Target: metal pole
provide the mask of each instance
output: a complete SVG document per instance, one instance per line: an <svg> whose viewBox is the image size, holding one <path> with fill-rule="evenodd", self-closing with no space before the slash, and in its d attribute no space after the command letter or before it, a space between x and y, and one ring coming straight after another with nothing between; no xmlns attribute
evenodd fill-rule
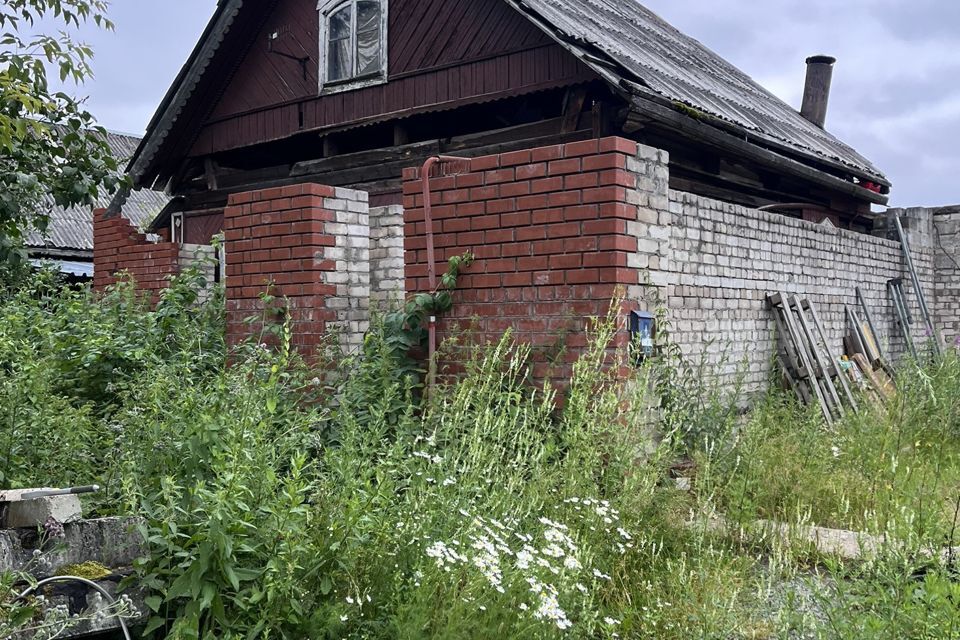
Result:
<svg viewBox="0 0 960 640"><path fill-rule="evenodd" d="M95 590L106 599L111 607L116 606L116 601L113 596L102 587L96 583L87 579L74 576L55 576L40 581L35 585L30 587L19 595L16 599L21 601L36 591L49 584L60 582L79 582ZM118 621L125 640L131 640L130 634L124 619L115 612L114 615Z"/></svg>
<svg viewBox="0 0 960 640"><path fill-rule="evenodd" d="M893 301L899 324L909 351L915 360L919 358L913 341L906 309L905 308L902 289L896 281L889 281L888 288Z"/></svg>
<svg viewBox="0 0 960 640"><path fill-rule="evenodd" d="M21 493L20 498L23 501L27 501L50 497L73 495L78 495L98 492L101 488L97 485L86 486L63 489L40 490Z"/></svg>
<svg viewBox="0 0 960 640"><path fill-rule="evenodd" d="M933 323L926 300L925 295L922 288L913 262L911 250L899 216L894 216L911 280L915 291L924 321L930 337L934 342L934 350L938 356L942 356L939 336Z"/></svg>

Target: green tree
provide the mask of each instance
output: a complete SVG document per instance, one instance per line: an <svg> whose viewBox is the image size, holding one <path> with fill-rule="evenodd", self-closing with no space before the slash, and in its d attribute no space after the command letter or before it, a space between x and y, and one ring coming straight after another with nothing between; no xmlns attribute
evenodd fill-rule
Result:
<svg viewBox="0 0 960 640"><path fill-rule="evenodd" d="M91 48L74 40L68 31L90 22L112 31L113 25L105 16L109 4L104 0L4 0L0 6L0 261L19 261L21 254L17 249L29 229L45 230L49 221L44 209L52 203L63 206L92 205L98 196L115 190L119 181L118 164L107 145L105 129L96 126L94 117L86 110L82 101L50 86L50 76L57 73L61 83L70 82L78 86L91 76ZM56 36L34 33L41 23L61 26Z"/></svg>

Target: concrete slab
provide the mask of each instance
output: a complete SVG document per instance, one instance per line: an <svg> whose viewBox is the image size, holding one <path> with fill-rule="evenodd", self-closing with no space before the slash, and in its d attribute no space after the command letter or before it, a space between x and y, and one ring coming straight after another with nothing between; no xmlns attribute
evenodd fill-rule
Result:
<svg viewBox="0 0 960 640"><path fill-rule="evenodd" d="M80 520L82 516L82 507L78 495L62 495L29 500L13 500L7 501L4 507L0 509L0 529L11 529L42 526L50 517L61 523L68 523ZM15 492L5 492L10 494Z"/></svg>

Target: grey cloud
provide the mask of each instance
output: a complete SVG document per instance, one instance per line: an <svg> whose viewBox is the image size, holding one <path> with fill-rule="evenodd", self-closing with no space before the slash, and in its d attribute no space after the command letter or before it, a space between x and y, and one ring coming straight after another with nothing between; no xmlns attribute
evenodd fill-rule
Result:
<svg viewBox="0 0 960 640"><path fill-rule="evenodd" d="M818 52L838 56L827 128L876 163L895 184L891 202L896 205L960 203L960 184L953 178L960 166L960 101L955 80L960 79L960 1L943 0L766 0L761 6L750 0L717 0L708 4L700 0L646 0L646 5L681 30L700 40L796 108L802 93L804 57Z"/></svg>

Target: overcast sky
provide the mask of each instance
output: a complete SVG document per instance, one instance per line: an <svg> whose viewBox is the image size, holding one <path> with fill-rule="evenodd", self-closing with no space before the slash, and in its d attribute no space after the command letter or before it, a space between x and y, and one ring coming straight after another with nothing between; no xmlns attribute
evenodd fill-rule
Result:
<svg viewBox="0 0 960 640"><path fill-rule="evenodd" d="M827 128L879 166L894 183L893 206L960 204L960 0L764 0L647 0L645 4L681 30L701 41L792 105L799 107L804 77L804 58L821 53L838 57ZM89 97L90 109L107 128L141 135L161 98L191 50L216 4L215 0L113 0L110 13L117 26L115 33L84 33L84 39L94 47L96 78L79 91Z"/></svg>

